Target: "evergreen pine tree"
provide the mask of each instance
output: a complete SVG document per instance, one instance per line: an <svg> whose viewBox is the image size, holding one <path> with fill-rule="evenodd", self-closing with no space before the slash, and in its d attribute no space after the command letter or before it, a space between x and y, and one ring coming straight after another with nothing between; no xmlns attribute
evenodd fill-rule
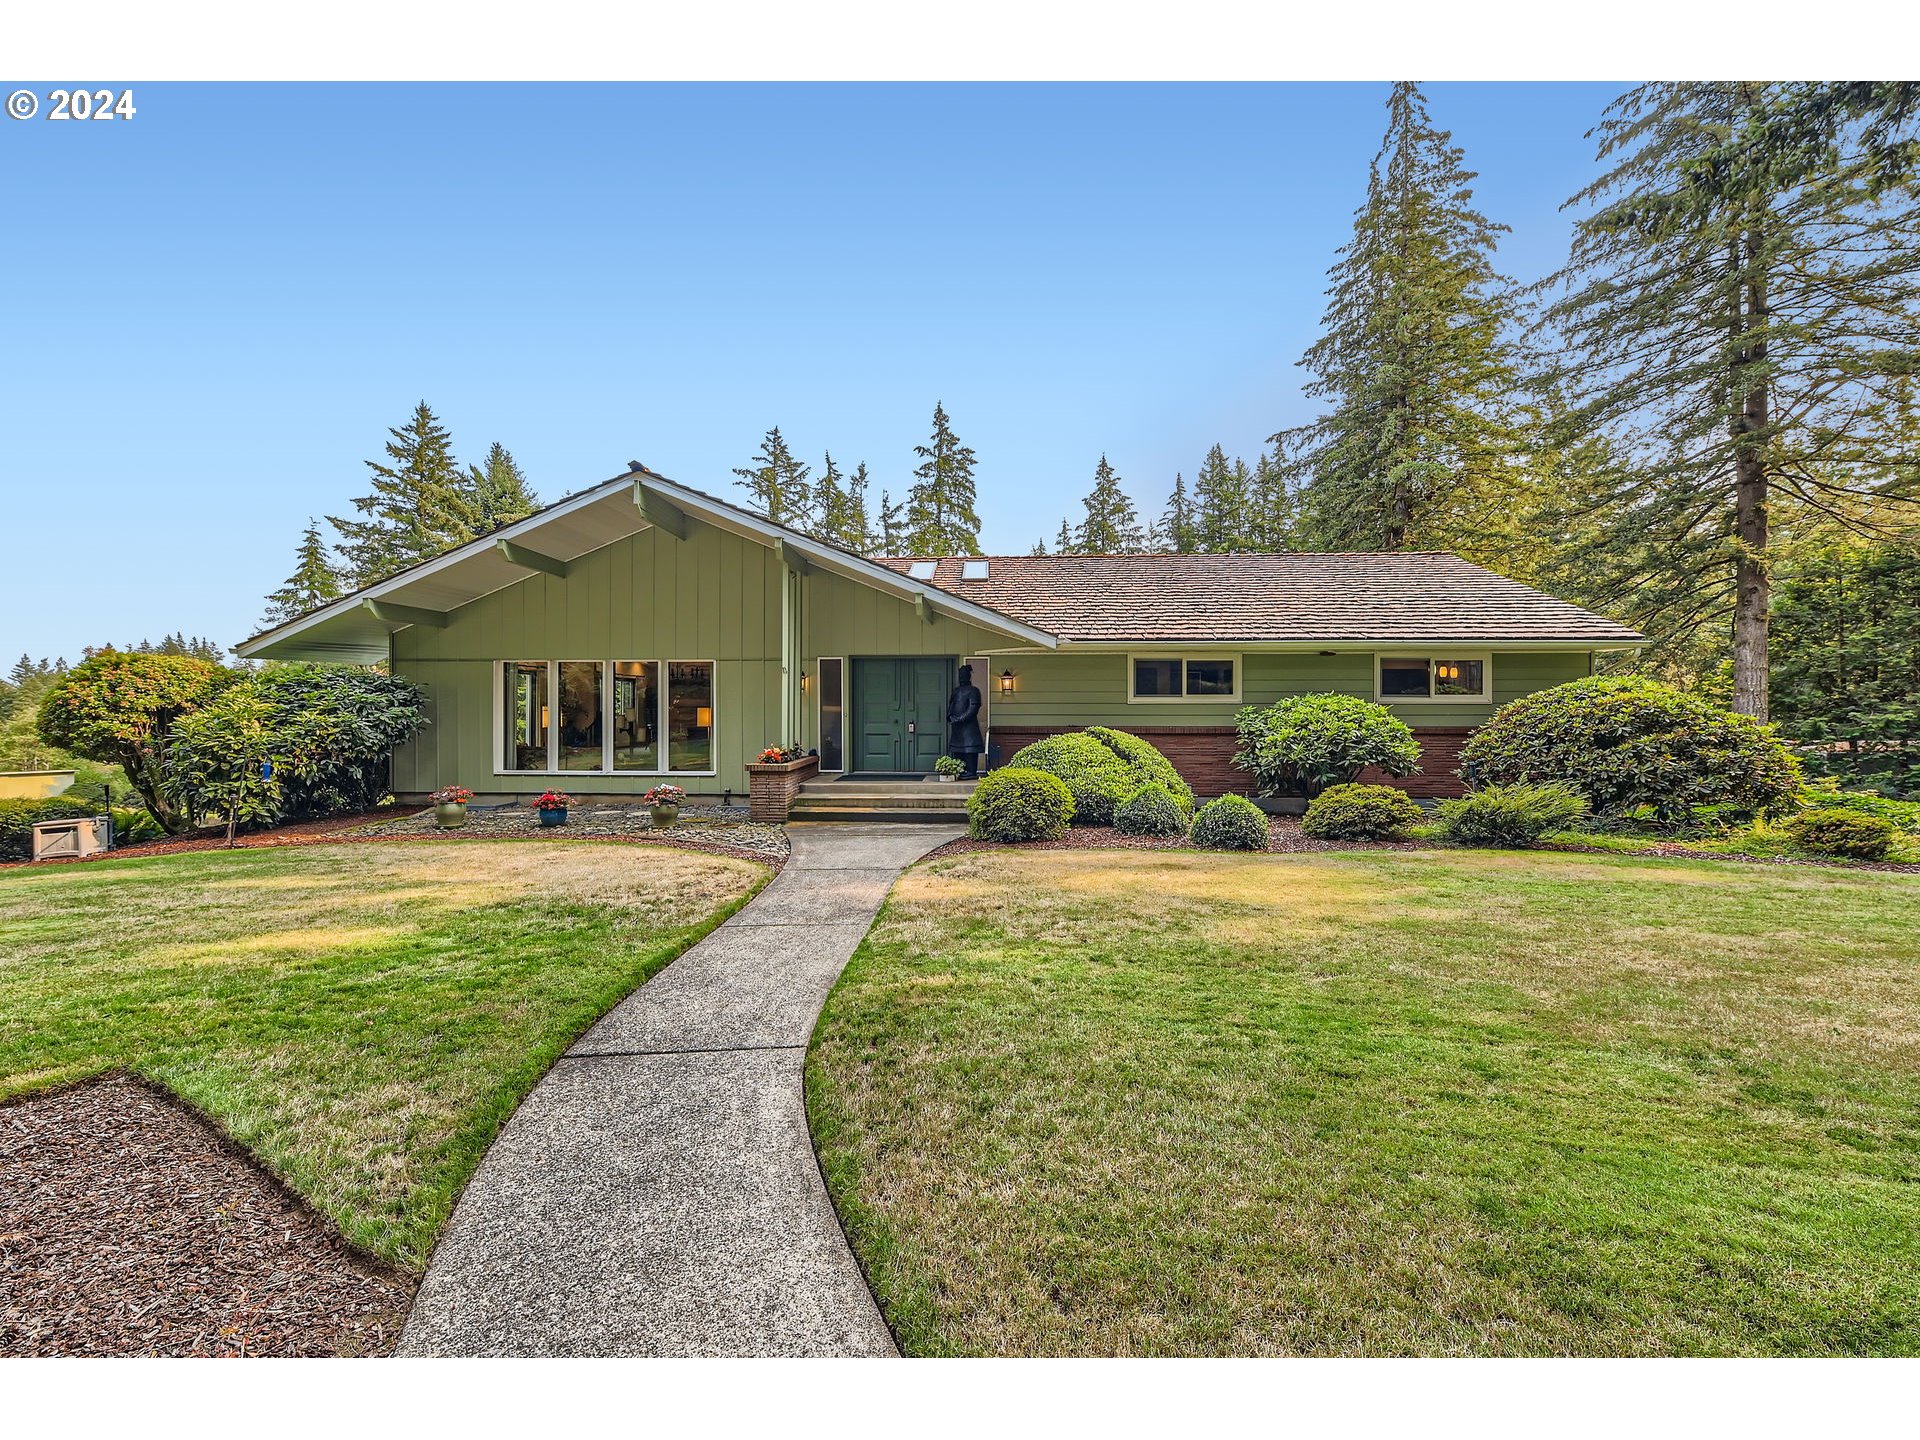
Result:
<svg viewBox="0 0 1920 1440"><path fill-rule="evenodd" d="M846 518L847 496L844 478L829 453L825 452L823 469L813 486L810 505L812 518L810 533L833 543L845 543L839 538Z"/></svg>
<svg viewBox="0 0 1920 1440"><path fill-rule="evenodd" d="M1262 552L1279 552L1294 548L1294 500L1281 454L1277 448L1272 452L1262 452L1255 465L1250 489L1245 537L1251 547Z"/></svg>
<svg viewBox="0 0 1920 1440"><path fill-rule="evenodd" d="M810 532L816 520L815 495L809 481L810 467L796 460L776 425L766 433L750 468L736 468L733 472L752 497L755 506L773 522Z"/></svg>
<svg viewBox="0 0 1920 1440"><path fill-rule="evenodd" d="M1161 550L1177 553L1193 553L1197 547L1197 536L1192 507L1182 473L1178 473L1166 508L1154 530L1154 542Z"/></svg>
<svg viewBox="0 0 1920 1440"><path fill-rule="evenodd" d="M1314 375L1305 392L1332 407L1321 419L1275 436L1302 483L1303 518L1315 549L1378 550L1451 546L1497 501L1504 463L1517 447L1505 409L1518 375L1505 334L1514 316L1510 287L1492 267L1497 235L1504 230L1473 208L1470 172L1447 132L1434 129L1418 86L1401 81L1391 91L1386 139L1371 166L1366 199L1355 215L1353 237L1331 270L1323 334L1300 362Z"/></svg>
<svg viewBox="0 0 1920 1440"><path fill-rule="evenodd" d="M281 587L266 597L267 609L259 627L263 630L290 621L340 597L346 590L323 539L318 521L310 519L297 550L295 569Z"/></svg>
<svg viewBox="0 0 1920 1440"><path fill-rule="evenodd" d="M1087 553L1102 554L1132 553L1144 548L1145 534L1132 501L1121 488L1119 479L1104 453L1096 468L1093 490L1083 500L1085 515L1078 529L1077 539L1080 549Z"/></svg>
<svg viewBox="0 0 1920 1440"><path fill-rule="evenodd" d="M1063 517L1055 543L1055 554L1065 555L1080 553L1078 544L1069 521Z"/></svg>
<svg viewBox="0 0 1920 1440"><path fill-rule="evenodd" d="M491 445L484 465L469 466L468 486L477 518L477 533L487 533L528 516L540 507L540 502L511 453L497 441Z"/></svg>
<svg viewBox="0 0 1920 1440"><path fill-rule="evenodd" d="M881 553L887 555L899 555L903 553L906 534L905 503L891 501L889 493L883 489L878 512L878 537Z"/></svg>
<svg viewBox="0 0 1920 1440"><path fill-rule="evenodd" d="M936 402L930 444L915 447L921 461L907 499L906 543L910 553L934 557L978 554L980 522L976 510L975 453L953 434L944 407Z"/></svg>
<svg viewBox="0 0 1920 1440"><path fill-rule="evenodd" d="M1213 553L1227 553L1250 548L1248 530L1251 475L1242 459L1228 461L1221 446L1217 444L1210 449L1197 474L1193 494L1193 525L1196 550Z"/></svg>
<svg viewBox="0 0 1920 1440"><path fill-rule="evenodd" d="M1045 556L1049 553L1044 539L1038 539L1028 554L1035 557L1041 557Z"/></svg>
<svg viewBox="0 0 1920 1440"><path fill-rule="evenodd" d="M479 519L465 476L452 457L448 433L423 400L405 426L391 430L385 449L391 463L365 462L373 473L372 493L353 502L362 519L328 518L340 537L338 546L355 586L364 586L476 537Z"/></svg>
<svg viewBox="0 0 1920 1440"><path fill-rule="evenodd" d="M867 498L870 480L867 467L863 461L858 464L846 487L845 536L841 543L861 554L875 554L877 540L869 513Z"/></svg>
<svg viewBox="0 0 1920 1440"><path fill-rule="evenodd" d="M1789 83L1718 81L1643 85L1616 102L1598 129L1600 158L1614 167L1574 201L1587 206L1546 320L1565 339L1564 360L1546 378L1565 387L1574 410L1554 442L1601 430L1622 442L1628 460L1585 511L1609 542L1598 551L1627 614L1661 637L1702 621L1730 624L1734 709L1767 718L1771 577L1780 526L1818 519L1866 533L1911 522L1920 482L1913 444L1914 333L1920 325L1920 223L1914 203L1916 92L1909 82Z"/></svg>

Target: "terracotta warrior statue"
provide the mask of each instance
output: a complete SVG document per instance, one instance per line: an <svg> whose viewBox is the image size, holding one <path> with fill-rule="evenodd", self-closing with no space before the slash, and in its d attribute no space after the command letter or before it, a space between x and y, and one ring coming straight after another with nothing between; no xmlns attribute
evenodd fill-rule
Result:
<svg viewBox="0 0 1920 1440"><path fill-rule="evenodd" d="M979 719L982 702L981 691L971 683L971 667L963 665L958 670L958 682L950 694L947 709L947 722L949 729L948 753L963 762L965 779L977 778L979 758L985 746Z"/></svg>

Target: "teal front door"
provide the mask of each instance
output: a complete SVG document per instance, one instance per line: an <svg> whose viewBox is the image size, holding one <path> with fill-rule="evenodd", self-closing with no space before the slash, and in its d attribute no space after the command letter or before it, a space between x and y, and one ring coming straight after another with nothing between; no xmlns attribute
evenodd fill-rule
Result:
<svg viewBox="0 0 1920 1440"><path fill-rule="evenodd" d="M945 705L952 683L954 661L949 658L858 658L853 658L853 769L867 772L929 773L946 748Z"/></svg>

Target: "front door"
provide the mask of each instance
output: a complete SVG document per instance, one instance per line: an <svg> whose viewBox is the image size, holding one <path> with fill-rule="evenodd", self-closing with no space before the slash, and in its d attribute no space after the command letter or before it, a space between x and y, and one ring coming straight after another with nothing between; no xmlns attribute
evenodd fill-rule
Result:
<svg viewBox="0 0 1920 1440"><path fill-rule="evenodd" d="M856 740L853 750L853 769L871 772L929 773L946 748L945 704L952 684L954 662L949 658L857 658L853 658L853 723Z"/></svg>

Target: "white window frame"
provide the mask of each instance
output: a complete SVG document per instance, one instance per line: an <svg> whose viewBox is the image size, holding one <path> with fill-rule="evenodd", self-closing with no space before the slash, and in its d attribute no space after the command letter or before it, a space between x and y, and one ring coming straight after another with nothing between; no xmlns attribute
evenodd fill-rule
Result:
<svg viewBox="0 0 1920 1440"><path fill-rule="evenodd" d="M824 739L823 716L824 686L824 664L831 659L840 665L841 689L841 767L830 771L822 764L821 773L846 774L846 751L848 746L850 678L850 664L846 656L816 656L816 665L814 691L815 719L815 749L823 751Z"/></svg>
<svg viewBox="0 0 1920 1440"><path fill-rule="evenodd" d="M1416 645L1393 650L1376 652L1374 659L1375 701L1385 705L1491 705L1494 685L1492 652L1474 652L1453 650L1427 651ZM1386 695L1383 691L1383 662L1388 659L1426 659L1428 666L1430 688L1432 684L1432 667L1436 662L1457 661L1479 661L1482 667L1482 691L1476 695L1457 694L1416 696Z"/></svg>
<svg viewBox="0 0 1920 1440"><path fill-rule="evenodd" d="M528 777L581 777L651 779L713 778L719 775L721 709L718 662L694 657L622 656L619 660L551 659L539 662L504 660L491 663L494 731L492 773L497 778ZM663 723L672 664L703 664L710 667L710 691L714 722L710 729L710 751L714 764L706 770L620 769L611 768L612 714L614 692L613 665L624 662L654 663L661 668L656 697ZM547 768L542 770L507 769L503 763L507 726L504 679L509 667L527 663L545 664L549 711L558 710L560 664L595 664L601 667L602 735L601 767L597 769L559 769L559 727L550 720L547 729ZM669 755L665 723L659 724L661 762Z"/></svg>
<svg viewBox="0 0 1920 1440"><path fill-rule="evenodd" d="M1244 658L1236 652L1161 650L1127 652L1125 682L1128 705L1238 705L1241 701L1244 678ZM1232 661L1234 668L1234 689L1229 695L1199 695L1139 696L1135 692L1136 661L1180 661L1183 692L1185 685L1185 664L1190 661Z"/></svg>

